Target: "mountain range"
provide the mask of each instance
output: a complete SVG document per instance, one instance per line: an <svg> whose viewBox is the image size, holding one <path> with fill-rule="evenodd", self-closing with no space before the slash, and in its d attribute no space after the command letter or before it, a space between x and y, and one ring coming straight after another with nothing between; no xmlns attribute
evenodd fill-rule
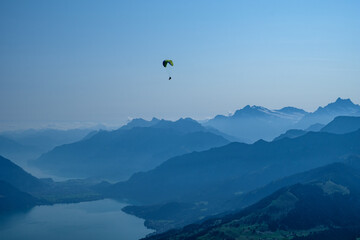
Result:
<svg viewBox="0 0 360 240"><path fill-rule="evenodd" d="M38 156L39 152L35 149L29 146L25 146L7 137L3 136L0 135L0 155L10 158L12 158L16 161L20 163L24 161L26 159L30 159L34 157Z"/></svg>
<svg viewBox="0 0 360 240"><path fill-rule="evenodd" d="M128 181L115 184L106 191L108 195L117 198L130 200L142 204L138 206L130 206L123 209L128 213L144 218L146 226L153 228L160 232L173 228L177 228L208 216L241 208L256 201L289 183L303 182L307 178L302 175L289 178L266 187L265 190L257 190L255 194L251 192L275 180L305 171L343 159L352 154L360 154L360 130L345 134L337 134L322 132L310 132L296 138L285 138L272 142L259 141L253 144L232 143L225 146L205 151L188 154L170 159L151 171L133 175ZM336 119L330 126L343 122Z"/></svg>
<svg viewBox="0 0 360 240"><path fill-rule="evenodd" d="M329 104L324 107L319 107L315 112L307 114L297 123L296 127L299 128L306 128L315 123L326 124L333 120L335 117L340 116L360 116L360 105L355 104L349 99L343 99L339 98L334 102Z"/></svg>
<svg viewBox="0 0 360 240"><path fill-rule="evenodd" d="M28 160L38 158L41 154L51 150L55 147L59 145L75 142L83 138L90 133L95 130L91 128L86 129L72 129L68 130L50 129L30 129L26 130L6 131L0 133L0 155L8 157L14 161L19 164L24 165Z"/></svg>
<svg viewBox="0 0 360 240"><path fill-rule="evenodd" d="M226 197L237 192L246 192L261 186L272 180L323 165L334 161L349 154L360 154L360 130L353 132L341 135L322 132L310 132L300 137L291 139L287 138L272 142L260 141L253 144L233 143L220 147L200 152L196 152L175 157L168 160L151 171L134 174L128 181L119 183L114 186L113 193L118 193L118 197L123 197L147 204L151 204L176 200L189 201L201 201L212 195L219 195ZM214 193L217 189L221 189L221 194Z"/></svg>
<svg viewBox="0 0 360 240"><path fill-rule="evenodd" d="M273 188L272 193L250 206L237 212L223 215L178 229L172 230L165 233L146 238L156 240L165 239L169 240L174 239L296 239L357 239L360 235L360 161L360 157L351 157L348 161L341 163L335 163L281 180L283 184L288 180L287 186L279 189ZM271 187L266 185L265 189ZM264 188L259 190L264 191Z"/></svg>
<svg viewBox="0 0 360 240"><path fill-rule="evenodd" d="M246 105L243 109L237 110L234 114L229 116L219 115L203 123L206 126L210 126L219 130L220 131L238 138L239 139L246 140L242 142L252 143L260 139L271 140L288 130L293 128L304 130L310 127L314 127L319 124L326 124L333 120L336 116L360 116L360 105L355 104L349 99L344 99L338 98L335 102L331 103L324 107L320 107L314 112L310 113L298 108L290 107L286 107L279 110L271 110L263 107Z"/></svg>
<svg viewBox="0 0 360 240"><path fill-rule="evenodd" d="M134 119L124 126L114 131L82 131L65 134L54 133L54 139L51 131L43 134L4 134L0 136L0 153L6 153L8 157L15 152L22 153L36 149L47 152L30 163L51 174L76 178L82 177L91 179L55 182L51 179L40 179L33 176L6 158L0 157L0 212L27 209L35 205L94 200L106 197L124 200L138 205L124 208L125 212L144 218L146 226L163 232L173 228L177 229L151 238L156 239L255 239L264 238L287 239L319 239L336 236L355 236L360 230L360 222L357 217L360 206L360 184L357 184L360 174L360 161L357 156L360 152L360 106L341 98L311 113L292 107L274 110L256 106L247 106L230 116L218 116L202 124L189 118L170 121L154 118L149 121L142 119ZM121 182L110 184L96 179L108 179ZM238 139L249 139L247 144ZM186 224L197 223L181 229ZM261 139L274 139L270 142ZM356 209L352 214L350 208Z"/></svg>
<svg viewBox="0 0 360 240"><path fill-rule="evenodd" d="M360 117L344 116L339 116L334 118L331 122L326 125L317 125L321 128L312 128L304 130L298 129L291 129L282 134L274 139L274 141L279 140L285 138L293 138L301 136L305 134L310 131L318 131L331 133L340 134L349 133L357 130L360 129Z"/></svg>
<svg viewBox="0 0 360 240"><path fill-rule="evenodd" d="M122 180L128 178L135 172L148 170L153 168L169 158L191 152L196 151L200 151L227 144L229 141L223 137L214 133L188 117L187 119L180 119L174 122L170 121L154 119L150 121L135 119L125 126L115 131L100 131L75 143L62 145L55 148L32 162L36 166L45 171L55 175L71 177L95 177L104 178L112 180Z"/></svg>

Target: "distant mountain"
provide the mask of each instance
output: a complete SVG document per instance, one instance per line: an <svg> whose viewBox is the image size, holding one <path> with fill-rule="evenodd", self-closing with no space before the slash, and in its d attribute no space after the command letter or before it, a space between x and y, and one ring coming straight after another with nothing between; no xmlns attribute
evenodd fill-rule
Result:
<svg viewBox="0 0 360 240"><path fill-rule="evenodd" d="M25 146L9 138L0 135L0 155L10 158L14 159L18 162L21 162L21 160L26 159L37 156L37 150L29 146Z"/></svg>
<svg viewBox="0 0 360 240"><path fill-rule="evenodd" d="M360 235L360 170L345 164L338 163L319 169L317 173L313 171L307 174L314 175L315 179L308 178L308 182L285 187L264 198L255 204L237 213L219 217L205 221L201 223L187 226L182 229L174 230L147 238L156 240L165 239L169 240L174 239L295 239L328 239L357 239Z"/></svg>
<svg viewBox="0 0 360 240"><path fill-rule="evenodd" d="M26 151L27 149L26 147L16 142L15 141L0 135L0 152L9 152L22 151Z"/></svg>
<svg viewBox="0 0 360 240"><path fill-rule="evenodd" d="M135 127L145 127L164 128L176 130L177 132L186 133L198 131L204 131L212 133L223 137L228 140L234 142L236 141L243 142L247 140L237 138L231 135L223 133L215 128L208 126L203 126L196 121L190 118L182 118L175 122L169 121L167 120L154 118L150 121L145 120L141 118L136 118L131 121L122 127L120 129L131 129Z"/></svg>
<svg viewBox="0 0 360 240"><path fill-rule="evenodd" d="M302 116L303 116L308 113L302 109L297 108L293 107L285 107L279 110L275 110L275 112L279 112L282 113L297 116L295 115ZM297 118L296 116L295 118Z"/></svg>
<svg viewBox="0 0 360 240"><path fill-rule="evenodd" d="M182 118L174 122L165 120L161 120L159 121L155 124L150 127L160 129L165 129L173 131L184 134L188 133L206 131L206 129L200 124L196 121L190 118Z"/></svg>
<svg viewBox="0 0 360 240"><path fill-rule="evenodd" d="M304 130L307 131L314 131L316 132L321 130L325 125L325 124L324 124L317 123L313 124Z"/></svg>
<svg viewBox="0 0 360 240"><path fill-rule="evenodd" d="M3 186L0 184L0 209L5 209L8 204L8 200L12 199L16 202L20 202L21 200L16 201L10 196L21 196L21 193L28 200L27 193L35 199L37 204L64 203L84 201L95 200L103 198L103 196L97 191L109 184L104 183L98 184L100 183L83 180L71 180L63 182L55 182L50 179L39 179L28 173L8 159L0 156L0 182L4 182ZM9 194L7 199L3 203L1 200L1 191L5 194Z"/></svg>
<svg viewBox="0 0 360 240"><path fill-rule="evenodd" d="M296 127L304 129L316 123L324 124L328 123L338 116L360 116L360 105L355 104L349 99L343 99L339 98L333 103L331 103L324 107L319 107L315 112L307 114L296 124Z"/></svg>
<svg viewBox="0 0 360 240"><path fill-rule="evenodd" d="M145 120L141 118L137 118L133 119L121 128L121 129L125 129L127 130L136 127L150 127L154 125L160 121L162 121L156 118L154 118L150 121Z"/></svg>
<svg viewBox="0 0 360 240"><path fill-rule="evenodd" d="M154 204L172 201L187 202L197 202L224 199L236 193L249 191L264 185L270 181L337 161L339 157L360 153L360 131L340 135L318 132L310 132L300 137L291 139L287 138L271 142L259 141L253 144L232 143L225 146L201 152L197 152L175 157L165 162L153 170L143 173L134 174L128 181L116 184L110 189L108 194L118 198L125 198L145 204Z"/></svg>
<svg viewBox="0 0 360 240"><path fill-rule="evenodd" d="M325 125L321 124L315 124L313 125L309 128L305 130L297 129L291 129L282 134L274 139L274 141L276 141L285 138L293 138L301 136L306 134L307 132L312 131L317 131L333 133L338 134L343 134L348 133L359 130L360 128L360 117L344 116L338 116L340 117L335 117L335 119L329 123Z"/></svg>
<svg viewBox="0 0 360 240"><path fill-rule="evenodd" d="M322 132L327 132L331 133L342 134L351 132L356 131L359 129L360 129L360 117L340 116L338 117L337 117L332 121L321 129Z"/></svg>
<svg viewBox="0 0 360 240"><path fill-rule="evenodd" d="M68 130L46 129L41 129L37 130L33 129L24 130L1 132L0 135L0 154L7 157L11 159L18 164L24 166L28 160L38 158L41 154L51 150L56 146L77 141L82 139L88 134L94 130L92 129L74 129ZM4 137L12 142L12 146L8 146L9 142L4 142ZM15 148L14 142L17 146Z"/></svg>
<svg viewBox="0 0 360 240"><path fill-rule="evenodd" d="M60 146L45 154L32 163L43 170L56 175L76 177L103 177L109 179L126 179L134 173L140 171L148 170L156 166L171 157L195 151L199 151L227 144L229 141L222 137L212 133L195 121L191 119L180 119L175 122L160 120L155 124L150 127L135 127L127 129L120 129L113 131L101 131L89 138L75 143Z"/></svg>
<svg viewBox="0 0 360 240"><path fill-rule="evenodd" d="M25 210L30 208L38 204L39 202L40 201L29 194L21 191L14 187L8 183L0 180L0 214L7 212L11 212L21 210Z"/></svg>
<svg viewBox="0 0 360 240"><path fill-rule="evenodd" d="M232 135L240 139L248 139L248 142L253 142L260 139L271 140L287 130L302 118L307 113L303 110L291 107L287 107L279 110L270 110L266 108L257 106L250 106L248 105L242 109L238 110L231 116L227 116L219 115L202 124L204 125L213 127L227 134Z"/></svg>
<svg viewBox="0 0 360 240"><path fill-rule="evenodd" d="M307 132L307 131L299 129L291 129L287 131L285 132L287 133L282 134L274 139L274 141L275 141L285 138L295 138L306 134Z"/></svg>
<svg viewBox="0 0 360 240"><path fill-rule="evenodd" d="M204 126L210 126L219 130L225 133L236 137L244 142L252 143L260 139L263 139L269 141L290 129L305 129L305 131L319 131L323 125L328 123L338 116L360 116L360 105L356 105L349 99L344 99L338 98L335 102L331 103L324 107L319 107L314 113L309 113L301 109L290 107L286 107L279 110L272 110L258 106L250 106L248 105L242 109L238 110L232 115L228 116L220 115L203 123Z"/></svg>
<svg viewBox="0 0 360 240"><path fill-rule="evenodd" d="M71 143L77 141L81 139L94 130L95 129L72 129L68 130L48 129L38 129L40 130L33 129L14 131L2 132L0 135L4 136L13 140L25 146L29 146L37 148L39 151L44 152L48 151L55 147L59 145Z"/></svg>

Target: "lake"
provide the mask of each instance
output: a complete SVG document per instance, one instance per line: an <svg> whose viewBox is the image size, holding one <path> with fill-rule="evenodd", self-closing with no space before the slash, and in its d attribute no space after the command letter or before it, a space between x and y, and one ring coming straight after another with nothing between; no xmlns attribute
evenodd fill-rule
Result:
<svg viewBox="0 0 360 240"><path fill-rule="evenodd" d="M143 226L144 220L138 218L127 214L120 210L127 205L113 200L107 199L97 201L72 204L58 204L50 206L38 206L33 208L27 212L0 216L0 239L3 240L64 240L100 240L135 240L145 236L153 231Z"/></svg>

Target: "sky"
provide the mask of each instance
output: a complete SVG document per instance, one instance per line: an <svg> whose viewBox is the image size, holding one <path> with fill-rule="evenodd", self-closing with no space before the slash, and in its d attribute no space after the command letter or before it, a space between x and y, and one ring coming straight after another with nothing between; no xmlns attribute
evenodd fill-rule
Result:
<svg viewBox="0 0 360 240"><path fill-rule="evenodd" d="M360 103L360 1L305 0L221 1L201 0L165 1L149 0L95 1L90 0L34 1L2 0L0 4L0 128L48 126L93 123L120 125L132 118L142 117L148 119L155 117L169 119L184 117L203 119L232 112L247 105L258 105L273 109L289 106L294 106L310 111L334 101L337 97L350 98L356 103ZM168 71L161 66L164 59L171 59L175 62L171 70L172 81L168 81Z"/></svg>

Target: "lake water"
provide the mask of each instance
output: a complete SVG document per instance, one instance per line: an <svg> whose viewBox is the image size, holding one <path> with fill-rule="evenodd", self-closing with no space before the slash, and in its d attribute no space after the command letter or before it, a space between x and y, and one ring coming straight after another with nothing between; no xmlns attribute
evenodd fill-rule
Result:
<svg viewBox="0 0 360 240"><path fill-rule="evenodd" d="M122 212L121 209L126 205L110 199L72 204L58 204L51 206L37 206L25 213L20 213L4 216L0 216L0 239L3 240L95 240L134 240L143 237L152 232L152 231L143 226L144 220L135 217Z"/></svg>

